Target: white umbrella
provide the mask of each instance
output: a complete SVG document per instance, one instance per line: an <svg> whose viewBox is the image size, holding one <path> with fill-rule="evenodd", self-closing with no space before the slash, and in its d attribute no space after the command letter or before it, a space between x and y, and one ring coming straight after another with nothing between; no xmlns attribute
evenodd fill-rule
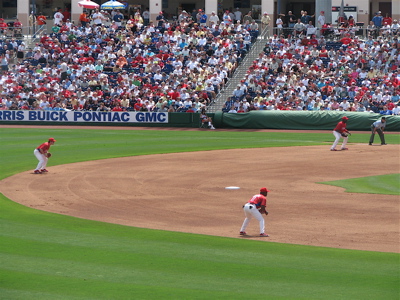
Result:
<svg viewBox="0 0 400 300"><path fill-rule="evenodd" d="M124 9L126 8L125 4L122 3L117 1L112 0L107 2L106 2L101 5L101 9L107 10L120 9Z"/></svg>
<svg viewBox="0 0 400 300"><path fill-rule="evenodd" d="M95 2L88 0L81 0L83 1L79 1L78 4L81 7L89 9L94 9L99 7L100 5Z"/></svg>

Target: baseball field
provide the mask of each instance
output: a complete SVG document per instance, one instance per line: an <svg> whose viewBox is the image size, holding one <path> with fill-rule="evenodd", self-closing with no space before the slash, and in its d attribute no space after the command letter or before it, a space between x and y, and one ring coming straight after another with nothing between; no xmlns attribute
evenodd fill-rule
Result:
<svg viewBox="0 0 400 300"><path fill-rule="evenodd" d="M348 151L329 152L334 137L331 132L304 131L298 132L251 130L216 130L113 128L30 127L2 126L0 130L0 209L0 299L398 299L400 292L400 242L399 238L400 178L400 133L386 133L386 145L368 145L369 132L354 132L349 140ZM266 231L271 236L263 239L257 236L258 223L253 219L248 228L249 237L242 238L238 233L244 218L242 205L264 185L269 189L267 204ZM53 136L58 142L50 148L53 155L49 162L47 174L31 174L37 163L33 149ZM225 190L226 186L239 186L239 190Z"/></svg>

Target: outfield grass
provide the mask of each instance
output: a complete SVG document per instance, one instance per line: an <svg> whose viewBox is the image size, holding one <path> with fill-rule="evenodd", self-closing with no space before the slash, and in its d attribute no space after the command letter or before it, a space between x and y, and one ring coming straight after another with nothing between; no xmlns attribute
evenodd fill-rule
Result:
<svg viewBox="0 0 400 300"><path fill-rule="evenodd" d="M346 192L355 193L383 194L394 195L400 195L400 174L390 174L386 175L374 176L359 178L355 178L335 181L319 182L325 184L332 185L340 187L345 188Z"/></svg>
<svg viewBox="0 0 400 300"><path fill-rule="evenodd" d="M136 228L86 220L34 210L15 203L0 194L0 299L346 299L399 299L399 254L292 245ZM127 130L13 129L0 128L0 152L1 160L0 179L20 172L33 169L37 162L32 152L37 145L52 136L59 140L53 148L52 165L114 157L204 150L330 144L332 140L332 133L322 134L239 132ZM352 142L366 142L369 134L358 134L352 136ZM398 143L398 135L387 135L387 143Z"/></svg>

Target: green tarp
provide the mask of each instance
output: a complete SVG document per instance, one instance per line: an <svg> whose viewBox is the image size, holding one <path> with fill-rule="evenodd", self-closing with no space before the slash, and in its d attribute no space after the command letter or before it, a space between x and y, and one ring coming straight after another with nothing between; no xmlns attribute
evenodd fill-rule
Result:
<svg viewBox="0 0 400 300"><path fill-rule="evenodd" d="M214 125L218 128L231 128L254 129L282 129L305 130L332 130L344 115L349 118L347 125L349 130L364 131L370 130L371 124L382 117L380 114L363 112L313 111L253 111L248 113L229 113L217 112L214 116ZM393 116L387 115L387 122L386 131L400 131L400 116Z"/></svg>

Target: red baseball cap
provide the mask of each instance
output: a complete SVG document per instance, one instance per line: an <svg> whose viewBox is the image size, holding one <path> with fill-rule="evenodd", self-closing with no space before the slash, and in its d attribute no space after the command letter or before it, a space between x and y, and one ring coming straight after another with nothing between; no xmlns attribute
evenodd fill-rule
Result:
<svg viewBox="0 0 400 300"><path fill-rule="evenodd" d="M343 119L341 120L348 120L349 118L345 116L341 118Z"/></svg>
<svg viewBox="0 0 400 300"><path fill-rule="evenodd" d="M260 193L266 193L270 191L265 187L264 187L260 189Z"/></svg>
<svg viewBox="0 0 400 300"><path fill-rule="evenodd" d="M55 142L57 141L53 138L49 138L48 142Z"/></svg>

